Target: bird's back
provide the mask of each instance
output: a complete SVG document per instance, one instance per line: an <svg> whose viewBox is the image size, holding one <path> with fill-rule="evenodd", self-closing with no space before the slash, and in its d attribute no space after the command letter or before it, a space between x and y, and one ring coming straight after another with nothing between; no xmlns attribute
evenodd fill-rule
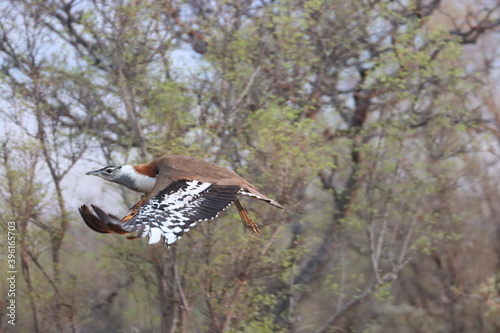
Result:
<svg viewBox="0 0 500 333"><path fill-rule="evenodd" d="M238 185L241 189L278 207L283 208L283 207L273 200L260 193L255 187L233 171L201 159L185 156L177 155L173 155L160 158L155 161L158 168L169 167L179 171L177 172L172 172L176 177L190 179L220 185ZM175 181L176 179L171 179Z"/></svg>
<svg viewBox="0 0 500 333"><path fill-rule="evenodd" d="M239 185L250 184L237 174L235 172L228 169L206 161L192 157L176 155L159 158L157 161L158 167L171 167L178 170L196 180L221 185Z"/></svg>

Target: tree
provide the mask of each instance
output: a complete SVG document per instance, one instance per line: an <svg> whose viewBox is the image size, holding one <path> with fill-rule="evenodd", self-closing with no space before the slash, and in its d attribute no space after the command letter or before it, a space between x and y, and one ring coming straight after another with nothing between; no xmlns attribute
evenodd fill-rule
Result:
<svg viewBox="0 0 500 333"><path fill-rule="evenodd" d="M492 249L498 234L470 230L467 219L490 220L498 192L490 187L482 200L492 210L488 216L469 203L474 194L473 185L479 178L485 184L481 151L498 122L489 119L475 101L475 92L482 87L476 74L468 72L461 59L465 44L473 44L498 27L498 6L468 13L463 24L450 14L449 26L436 26L433 20L448 9L439 1L402 3L390 1L241 1L234 2L166 1L116 2L22 1L4 6L1 26L2 82L11 109L2 113L40 148L21 150L36 157L18 160L32 162L26 173L13 176L14 165L5 157L3 167L11 183L30 176L33 182L50 179L51 188L44 194L58 204L55 216L43 211L38 200L28 205L43 212L23 221L16 185L5 191L12 217L18 219L24 252L51 244L51 256L29 255L23 258L23 276L33 318L22 323L35 331L124 330L174 332L229 331L268 332L285 331L338 332L361 331L433 331L442 322L450 323L448 332L494 330L500 325L484 310L498 311L495 284L499 258ZM128 242L85 233L84 238L104 240L77 268L69 263L80 251L68 246L67 234L80 223L75 211L70 213L62 184L70 169L91 155L102 164L132 163L171 153L199 156L232 168L288 207L284 213L257 203L248 203L253 216L265 226L260 238L243 232L231 210L216 223L201 224L170 251L159 245L146 247L142 241ZM487 254L493 263L474 273L461 271L464 244L487 238L487 250L467 253L473 261ZM175 54L188 48L192 69L176 68ZM54 305L49 307L40 293L46 289ZM123 201L130 206L134 199L122 188ZM24 241L42 233L41 243ZM33 185L29 196L37 196L42 189ZM98 275L97 284L89 283L91 271ZM3 156L13 156L12 147L7 144Z"/></svg>

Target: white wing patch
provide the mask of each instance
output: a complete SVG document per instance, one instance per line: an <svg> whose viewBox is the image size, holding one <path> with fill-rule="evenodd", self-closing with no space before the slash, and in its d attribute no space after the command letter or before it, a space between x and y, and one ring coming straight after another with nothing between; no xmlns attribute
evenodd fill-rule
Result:
<svg viewBox="0 0 500 333"><path fill-rule="evenodd" d="M157 243L163 237L167 246L171 245L198 222L212 219L225 209L236 199L236 195L240 190L240 186L230 185L224 186L192 180L181 180L172 184L154 197L148 200L141 205L136 215L131 219L123 224L123 228L131 232L137 230L139 237L144 237L149 236L149 244Z"/></svg>
<svg viewBox="0 0 500 333"><path fill-rule="evenodd" d="M153 244L158 242L161 238L162 234L162 230L158 228L151 228L150 233L149 244Z"/></svg>

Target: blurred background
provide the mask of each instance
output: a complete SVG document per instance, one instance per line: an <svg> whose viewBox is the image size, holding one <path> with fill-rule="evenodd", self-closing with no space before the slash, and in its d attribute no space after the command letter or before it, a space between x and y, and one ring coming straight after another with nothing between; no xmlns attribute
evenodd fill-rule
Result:
<svg viewBox="0 0 500 333"><path fill-rule="evenodd" d="M0 2L0 196L2 277L7 275L7 221L16 222L16 326L7 323L8 280L1 278L1 330L20 332L399 332L500 332L500 193L499 189L500 119L499 98L500 3L492 0L332 0L146 1L50 0ZM86 227L76 209L82 204L96 204L116 215L124 216L139 194L83 173L108 165L136 164L169 154L193 155L235 170L269 196L288 207L284 212L259 201L242 199L244 205L263 232L257 236L244 229L234 208L229 209L217 220L200 224L170 249L162 243L148 246L146 239L131 241L122 236L99 235Z"/></svg>

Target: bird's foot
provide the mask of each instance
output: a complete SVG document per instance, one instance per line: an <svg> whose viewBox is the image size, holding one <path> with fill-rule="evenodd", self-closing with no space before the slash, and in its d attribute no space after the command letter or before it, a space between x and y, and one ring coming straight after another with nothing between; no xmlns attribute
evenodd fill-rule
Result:
<svg viewBox="0 0 500 333"><path fill-rule="evenodd" d="M238 210L240 216L245 226L252 230L253 232L258 234L261 233L261 232L257 224L251 219L249 217L239 201L239 200L235 199L235 204Z"/></svg>
<svg viewBox="0 0 500 333"><path fill-rule="evenodd" d="M243 219L243 222L245 226L253 231L253 232L258 234L261 233L261 232L258 226L253 220L249 219L247 220Z"/></svg>

